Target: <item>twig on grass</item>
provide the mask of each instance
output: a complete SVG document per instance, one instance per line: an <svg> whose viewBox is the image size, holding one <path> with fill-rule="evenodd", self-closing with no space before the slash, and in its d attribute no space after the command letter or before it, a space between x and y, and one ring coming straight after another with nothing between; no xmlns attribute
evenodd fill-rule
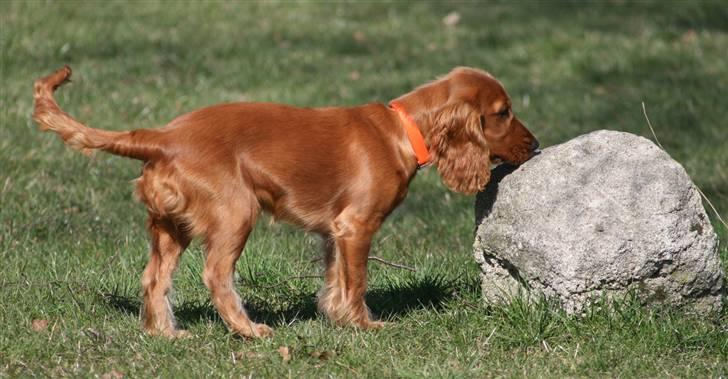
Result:
<svg viewBox="0 0 728 379"><path fill-rule="evenodd" d="M728 225L723 219L714 206L710 200L696 184L695 186L697 190L701 196L707 203L714 213L722 225L728 230ZM641 102L643 113L649 128L656 142L660 149L666 152L667 151L661 144L650 121L646 111L645 103Z"/></svg>
<svg viewBox="0 0 728 379"><path fill-rule="evenodd" d="M81 310L82 308L79 302L74 294L74 290L71 288L70 283L66 282L65 283L69 294L76 306Z"/></svg>
<svg viewBox="0 0 728 379"><path fill-rule="evenodd" d="M262 288L267 289L279 287L286 284L292 280L311 279L324 278L324 275L301 275L299 276L290 276L274 284L269 285L265 285L247 284L257 288ZM369 256L368 259L388 266L400 269L408 270L413 272L417 272L416 268L397 263L394 263L383 259L376 256ZM314 263L323 260L323 257L318 257L311 260L310 263ZM242 278L241 282L245 280Z"/></svg>
<svg viewBox="0 0 728 379"><path fill-rule="evenodd" d="M321 275L301 275L299 276L292 276L287 278L287 280L301 279L305 279L322 278L325 276Z"/></svg>
<svg viewBox="0 0 728 379"><path fill-rule="evenodd" d="M404 265L403 264L395 263L385 260L376 256L369 256L368 259L373 261L387 265L396 268L408 270L413 272L417 272L417 269L413 267ZM311 260L310 263L314 263L323 260L323 257L318 257Z"/></svg>
<svg viewBox="0 0 728 379"><path fill-rule="evenodd" d="M323 278L323 275L301 275L297 276L290 276L276 283L268 285L264 285L249 283L247 285L254 288L266 289L270 289L279 287L289 283L289 282L294 280L311 279L316 279ZM246 284L244 279L240 279L242 284Z"/></svg>
<svg viewBox="0 0 728 379"><path fill-rule="evenodd" d="M410 270L408 271L417 272L416 268L396 263L390 262L378 257L374 256L369 256L368 259L393 267L401 269Z"/></svg>

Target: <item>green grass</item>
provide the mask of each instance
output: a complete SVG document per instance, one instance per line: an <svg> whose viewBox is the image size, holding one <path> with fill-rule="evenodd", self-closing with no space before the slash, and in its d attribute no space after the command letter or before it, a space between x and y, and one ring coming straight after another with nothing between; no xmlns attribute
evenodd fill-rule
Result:
<svg viewBox="0 0 728 379"><path fill-rule="evenodd" d="M473 199L448 192L432 169L417 176L403 205L389 218L374 244L373 255L418 267L416 274L371 263L368 301L373 310L394 323L383 331L369 332L334 327L315 313L314 294L322 280L305 276L319 275L317 241L289 227L259 224L238 265L239 288L255 319L273 323L277 333L271 340L247 341L229 335L211 305L201 279L201 249L195 244L184 256L175 280L177 318L196 337L175 342L144 335L139 329L140 277L147 258L143 207L132 201L130 180L139 175L139 163L101 154L90 160L65 148L53 135L39 133L31 120L33 80L67 63L75 70L74 82L57 94L62 107L91 126L117 130L160 126L183 112L214 103L241 100L272 101L311 106L385 102L461 64L485 68L502 80L513 99L515 110L547 147L595 129L617 129L650 136L639 105L644 101L662 144L685 168L725 217L728 213L728 59L728 7L721 1L551 3L540 2L250 3L60 2L2 1L0 11L0 376L100 376L116 372L132 376L298 376L449 377L535 376L718 377L728 375L728 312L711 319L697 319L670 309L644 309L629 300L578 318L567 316L546 301L488 308L479 301L478 270L472 259ZM710 214L721 239L722 262L728 262L728 232ZM441 19L454 10L463 17L455 27L445 27ZM30 325L34 319L48 320L48 328L37 333ZM288 346L291 360L285 363L277 349Z"/></svg>

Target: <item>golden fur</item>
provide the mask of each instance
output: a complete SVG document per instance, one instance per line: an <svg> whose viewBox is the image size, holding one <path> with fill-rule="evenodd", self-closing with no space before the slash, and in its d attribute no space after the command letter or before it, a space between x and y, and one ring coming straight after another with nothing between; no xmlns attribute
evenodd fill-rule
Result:
<svg viewBox="0 0 728 379"><path fill-rule="evenodd" d="M379 327L383 324L372 320L364 300L367 281L367 263L371 240L387 216L406 197L408 185L418 169L416 159L398 114L384 104L310 109L267 103L239 103L215 105L180 116L162 128L117 132L89 128L62 111L53 97L54 90L70 78L71 70L66 67L35 82L35 119L42 129L55 131L70 147L86 152L99 150L144 161L142 175L136 182L136 195L149 211L148 229L151 237L150 259L141 279L144 295L143 327L150 333L173 337L180 336L167 296L179 258L193 237L204 238L206 257L203 278L218 312L231 330L245 337L270 336L272 329L249 319L233 284L234 268L259 213L263 210L278 218L324 237L325 284L318 294L319 309L336 323L368 328ZM503 160L517 165L530 158L539 143L512 113L510 100L501 84L486 72L469 68L457 68L444 77L395 99L417 121L437 168L448 187L458 192L473 193L482 189L489 180L491 162Z"/></svg>

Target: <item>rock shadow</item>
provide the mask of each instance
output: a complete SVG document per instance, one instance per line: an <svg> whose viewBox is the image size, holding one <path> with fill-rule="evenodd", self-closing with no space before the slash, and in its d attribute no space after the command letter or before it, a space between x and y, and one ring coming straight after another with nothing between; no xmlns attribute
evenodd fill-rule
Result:
<svg viewBox="0 0 728 379"><path fill-rule="evenodd" d="M491 177L489 182L484 190L477 194L475 202L475 222L476 228L481 224L482 220L489 215L497 198L500 182L507 176L519 168L520 167L503 163L491 171Z"/></svg>

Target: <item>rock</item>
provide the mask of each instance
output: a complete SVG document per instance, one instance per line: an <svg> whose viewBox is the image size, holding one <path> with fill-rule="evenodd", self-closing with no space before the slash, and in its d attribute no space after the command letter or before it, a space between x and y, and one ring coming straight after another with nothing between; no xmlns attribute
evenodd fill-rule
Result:
<svg viewBox="0 0 728 379"><path fill-rule="evenodd" d="M624 132L596 131L547 149L518 168L501 165L493 171L491 181L476 200L476 236L473 253L482 270L483 296L489 301L501 301L525 289L556 299L568 313L577 313L596 298L622 296L630 291L646 302L663 302L704 314L720 311L725 293L723 270L718 255L718 241L703 207L699 193L682 166L647 139Z"/></svg>

